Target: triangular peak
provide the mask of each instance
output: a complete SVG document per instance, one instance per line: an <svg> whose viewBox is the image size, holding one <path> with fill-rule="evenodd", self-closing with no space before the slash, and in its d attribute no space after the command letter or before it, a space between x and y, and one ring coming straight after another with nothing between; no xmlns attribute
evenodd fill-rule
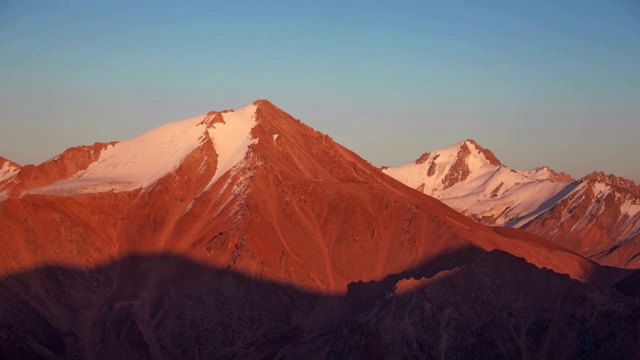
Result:
<svg viewBox="0 0 640 360"><path fill-rule="evenodd" d="M19 169L22 167L18 164L10 160L0 156L0 168L6 167L5 166Z"/></svg>
<svg viewBox="0 0 640 360"><path fill-rule="evenodd" d="M6 180L15 176L21 168L21 166L5 158L1 157L0 158L0 182Z"/></svg>
<svg viewBox="0 0 640 360"><path fill-rule="evenodd" d="M468 139L457 143L443 149L423 154L415 163L420 164L430 160L442 163L444 161L449 162L451 161L467 163L470 168L474 168L483 167L487 165L501 166L502 164L495 156L491 150L485 149L474 140Z"/></svg>
<svg viewBox="0 0 640 360"><path fill-rule="evenodd" d="M266 99L259 99L255 101L254 100L253 104L260 108L264 108L268 107L273 108L277 108L272 102Z"/></svg>
<svg viewBox="0 0 640 360"><path fill-rule="evenodd" d="M483 148L482 146L478 144L475 140L471 139L468 139L463 142L466 146L470 147L474 147L491 165L501 166L502 164L491 150Z"/></svg>

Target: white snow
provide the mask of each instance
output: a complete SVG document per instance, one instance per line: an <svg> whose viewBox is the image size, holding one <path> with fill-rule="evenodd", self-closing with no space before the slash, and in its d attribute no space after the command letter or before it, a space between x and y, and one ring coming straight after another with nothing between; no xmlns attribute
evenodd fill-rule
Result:
<svg viewBox="0 0 640 360"><path fill-rule="evenodd" d="M414 162L396 167L391 167L384 170L384 172L410 187L416 188L424 184L425 192L430 195L438 197L444 186L442 183L443 177L447 174L454 163L460 149L464 142L460 142L444 149L432 152L426 161L420 164ZM472 172L491 166L487 160L481 156L475 147L469 143L472 150L473 150L467 161L469 167ZM435 168L435 173L431 176L426 176L432 164Z"/></svg>
<svg viewBox="0 0 640 360"><path fill-rule="evenodd" d="M534 180L549 180L551 176L551 172L549 168L545 166L541 167L539 167L531 170L525 171L518 171L521 173L529 178L529 179Z"/></svg>
<svg viewBox="0 0 640 360"><path fill-rule="evenodd" d="M628 200L621 204L621 208L620 209L622 214L626 214L630 216L631 217L633 217L639 213L640 213L640 204L635 204Z"/></svg>
<svg viewBox="0 0 640 360"><path fill-rule="evenodd" d="M561 199L568 195L573 189L570 183L547 181L532 181L534 182L523 183L515 185L506 191L503 196L484 202L486 203L473 208L480 211L482 205L486 206L494 202L504 202L512 204L507 211L496 220L495 225L506 225L518 227L522 226L541 213L547 210L554 205ZM563 194L560 192L567 188L568 194ZM554 198L558 201L547 201Z"/></svg>
<svg viewBox="0 0 640 360"><path fill-rule="evenodd" d="M464 142L460 142L444 149L432 152L424 163L419 164L415 162L395 167L385 169L384 172L411 187L419 188L424 184L424 193L435 197L458 211L463 211L478 218L495 216L495 225L522 225L554 204L546 200L556 197L564 198L574 187L566 187L571 183L548 181L550 173L545 167L527 171L516 171L501 165L492 165L472 142L466 142L471 151L466 161L470 173L466 179L445 190L443 180L457 159L460 149ZM428 172L432 165L436 168L429 177Z"/></svg>
<svg viewBox="0 0 640 360"><path fill-rule="evenodd" d="M419 164L415 162L383 170L387 174L413 188L423 188L423 192L435 197L455 209L470 215L479 220L486 217L492 217L491 224L520 227L568 196L573 196L573 203L582 201L586 190L586 184L574 182L552 181L552 171L546 166L527 171L516 171L504 166L491 164L473 143L467 141L467 146L471 149L471 153L465 161L470 173L464 181L459 181L449 188L445 188L443 183L452 166L457 160L463 141L447 148L430 153L427 160ZM587 214L597 216L604 209L597 204L613 190L607 184L598 182L593 185L594 201ZM622 213L629 214L631 218L640 212L640 205L624 199L620 199ZM431 168L431 175L427 174Z"/></svg>
<svg viewBox="0 0 640 360"><path fill-rule="evenodd" d="M195 150L209 137L213 141L218 157L218 168L209 186L244 157L248 146L257 140L251 139L250 132L255 123L255 115L256 105L250 104L238 110L223 113L224 123L211 124L204 122L206 115L170 123L159 127L130 140L118 143L102 151L98 160L90 165L86 170L78 172L68 179L60 181L44 187L31 190L26 193L46 193L62 195L111 191L128 191L147 187L178 168L186 156Z"/></svg>
<svg viewBox="0 0 640 360"><path fill-rule="evenodd" d="M19 168L15 167L11 163L7 161L0 168L0 182L2 182L8 180L13 177L19 172Z"/></svg>
<svg viewBox="0 0 640 360"><path fill-rule="evenodd" d="M251 136L251 129L255 126L256 122L255 116L257 105L250 104L236 111L223 113L224 124L220 123L214 124L213 128L208 129L208 133L214 144L218 158L218 164L216 172L206 189L210 188L221 176L232 168L244 158L250 146L258 141Z"/></svg>

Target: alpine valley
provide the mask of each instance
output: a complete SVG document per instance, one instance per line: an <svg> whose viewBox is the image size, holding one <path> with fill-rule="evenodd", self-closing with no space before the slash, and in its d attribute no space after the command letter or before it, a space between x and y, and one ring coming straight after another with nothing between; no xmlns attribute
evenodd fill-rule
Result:
<svg viewBox="0 0 640 360"><path fill-rule="evenodd" d="M417 162L382 170L263 99L236 110L213 112L159 127L130 140L75 147L42 164L22 166L0 157L0 358L7 359L506 359L638 358L640 351L640 303L639 188L630 181L596 172L578 181L545 168L517 172L502 165L492 153L470 140L422 156Z"/></svg>

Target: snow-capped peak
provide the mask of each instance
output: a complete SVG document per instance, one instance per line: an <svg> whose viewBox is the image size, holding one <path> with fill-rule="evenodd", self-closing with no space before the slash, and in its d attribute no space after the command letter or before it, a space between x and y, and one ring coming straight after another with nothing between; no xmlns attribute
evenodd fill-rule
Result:
<svg viewBox="0 0 640 360"><path fill-rule="evenodd" d="M251 130L255 124L256 103L252 103L237 110L218 113L213 112L203 115L162 125L135 138L112 145L101 152L99 158L87 168L76 173L70 178L39 188L30 190L29 193L73 194L109 191L128 191L147 187L178 168L184 159L208 139L213 142L217 154L218 166L210 185L243 158L249 145L257 140L251 138ZM213 121L216 114L222 115L222 121Z"/></svg>
<svg viewBox="0 0 640 360"><path fill-rule="evenodd" d="M439 199L455 209L462 211L477 218L494 218L494 224L501 225L515 221L522 222L546 208L545 200L561 192L572 179L566 174L557 174L547 167L543 167L528 171L515 171L503 165L490 150L483 148L472 140L466 140L443 149L424 154L415 162L392 168L385 168L384 172L409 186Z"/></svg>
<svg viewBox="0 0 640 360"><path fill-rule="evenodd" d="M424 192L434 196L466 180L487 172L493 173L501 164L495 157L491 151L484 149L472 140L465 140L440 150L424 154L415 162L384 170L387 174L412 187L424 189Z"/></svg>
<svg viewBox="0 0 640 360"><path fill-rule="evenodd" d="M19 172L20 168L20 166L8 160L1 157L0 158L0 182L2 182L6 180L8 180L13 177Z"/></svg>

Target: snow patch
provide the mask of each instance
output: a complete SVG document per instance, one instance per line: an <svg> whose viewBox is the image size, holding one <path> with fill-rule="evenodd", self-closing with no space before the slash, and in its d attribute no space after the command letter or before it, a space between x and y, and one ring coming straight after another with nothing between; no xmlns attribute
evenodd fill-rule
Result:
<svg viewBox="0 0 640 360"><path fill-rule="evenodd" d="M217 123L207 130L214 144L218 158L218 163L216 172L210 182L205 189L206 192L218 179L242 160L245 156L251 145L257 143L258 139L252 138L251 131L256 123L256 113L257 105L253 104L248 105L235 111L223 113L224 123Z"/></svg>
<svg viewBox="0 0 640 360"><path fill-rule="evenodd" d="M612 189L608 184L601 182L595 182L593 185L593 190L595 199L596 198L603 198L607 195L612 191Z"/></svg>
<svg viewBox="0 0 640 360"><path fill-rule="evenodd" d="M435 197L458 211L463 211L477 218L492 217L492 224L499 225L521 226L553 205L550 199L558 200L564 197L576 187L566 182L549 181L549 169L541 168L528 171L516 171L502 165L492 165L476 145L470 142L460 142L444 149L431 152L426 160L419 163L415 162L382 170L386 174L415 189L422 187L424 193ZM443 181L458 158L461 148L466 143L471 153L465 158L469 174L465 180L445 189Z"/></svg>
<svg viewBox="0 0 640 360"><path fill-rule="evenodd" d="M636 204L631 201L628 200L621 204L621 205L620 209L622 214L626 214L630 216L631 217L633 217L639 213L640 213L640 204Z"/></svg>
<svg viewBox="0 0 640 360"><path fill-rule="evenodd" d="M2 182L10 179L17 175L18 171L19 173L19 168L14 167L10 162L5 162L0 169L0 182Z"/></svg>
<svg viewBox="0 0 640 360"><path fill-rule="evenodd" d="M130 191L151 185L164 176L177 168L185 157L202 143L206 125L199 123L204 119L204 115L163 125L145 133L138 137L109 146L101 152L100 157L86 169L75 174L69 179L60 181L45 187L32 190L26 193L49 193L62 195L111 191Z"/></svg>
<svg viewBox="0 0 640 360"><path fill-rule="evenodd" d="M249 146L258 140L251 138L250 132L255 124L256 104L250 104L238 110L221 113L225 123L211 123L205 121L207 114L188 119L169 123L147 132L133 139L111 145L101 152L99 158L85 170L75 173L72 177L41 188L33 189L24 193L42 193L60 195L113 191L120 192L146 188L177 169L185 158L210 138L213 142L218 158L217 170L208 187L243 158Z"/></svg>

